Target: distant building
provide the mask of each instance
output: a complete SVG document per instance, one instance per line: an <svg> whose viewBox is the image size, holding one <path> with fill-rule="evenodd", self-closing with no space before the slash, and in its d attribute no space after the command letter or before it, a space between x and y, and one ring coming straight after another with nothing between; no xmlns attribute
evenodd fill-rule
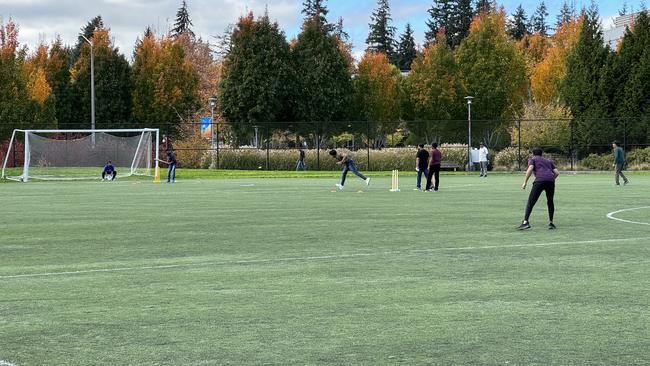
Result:
<svg viewBox="0 0 650 366"><path fill-rule="evenodd" d="M639 12L635 13L619 16L614 19L614 24L609 28L604 30L603 34L605 45L609 45L612 49L616 49L619 43L622 39L625 33L626 28L629 27L631 28L633 24L635 19L639 14Z"/></svg>

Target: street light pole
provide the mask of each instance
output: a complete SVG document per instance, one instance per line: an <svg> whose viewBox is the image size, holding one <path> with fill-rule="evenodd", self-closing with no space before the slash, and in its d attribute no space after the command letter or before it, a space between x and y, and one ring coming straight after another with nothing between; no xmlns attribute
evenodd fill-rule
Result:
<svg viewBox="0 0 650 366"><path fill-rule="evenodd" d="M96 124L95 121L95 93L94 70L94 58L93 43L87 38L83 35L80 36L90 45L91 75L91 130L96 130L95 129ZM93 131L92 136L92 143L94 147L95 141L95 135Z"/></svg>
<svg viewBox="0 0 650 366"><path fill-rule="evenodd" d="M215 123L214 118L214 111L217 105L217 99L214 97L210 97L209 101L211 109L211 119L212 141L212 148L215 149L215 139L216 141L216 154L217 162L216 167L218 170L219 164L219 150L218 131L218 127ZM215 166L213 158L213 166Z"/></svg>
<svg viewBox="0 0 650 366"><path fill-rule="evenodd" d="M468 111L468 149L467 147L468 155L468 160L467 171L469 172L471 169L471 165L472 161L471 156L471 146L472 142L471 133L471 106L473 97L471 96L466 96L465 99L467 101Z"/></svg>

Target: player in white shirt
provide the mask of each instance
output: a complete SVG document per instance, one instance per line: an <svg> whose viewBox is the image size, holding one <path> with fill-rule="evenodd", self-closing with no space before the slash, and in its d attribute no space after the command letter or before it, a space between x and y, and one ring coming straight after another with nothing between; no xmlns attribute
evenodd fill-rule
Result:
<svg viewBox="0 0 650 366"><path fill-rule="evenodd" d="M480 175L480 177L487 177L488 165L488 150L483 143L480 143L479 152Z"/></svg>

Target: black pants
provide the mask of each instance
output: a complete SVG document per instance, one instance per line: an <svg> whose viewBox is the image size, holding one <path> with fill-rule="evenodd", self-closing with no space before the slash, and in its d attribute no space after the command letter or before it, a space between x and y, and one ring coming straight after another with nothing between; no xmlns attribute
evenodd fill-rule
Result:
<svg viewBox="0 0 650 366"><path fill-rule="evenodd" d="M432 187L432 178L435 178L434 189L436 191L438 190L439 186L439 174L441 166L440 164L437 164L429 166L429 169L427 177L426 190L430 190Z"/></svg>
<svg viewBox="0 0 650 366"><path fill-rule="evenodd" d="M117 172L115 171L109 173L105 172L102 172L102 179L105 179L105 177L108 173L109 176L113 176L111 178L111 180L114 180L116 176Z"/></svg>
<svg viewBox="0 0 650 366"><path fill-rule="evenodd" d="M531 190L526 208L524 220L528 221L531 213L534 207L542 192L545 191L547 199L548 213L550 222L554 221L553 220L554 214L554 200L555 182L542 181L544 182L534 182Z"/></svg>

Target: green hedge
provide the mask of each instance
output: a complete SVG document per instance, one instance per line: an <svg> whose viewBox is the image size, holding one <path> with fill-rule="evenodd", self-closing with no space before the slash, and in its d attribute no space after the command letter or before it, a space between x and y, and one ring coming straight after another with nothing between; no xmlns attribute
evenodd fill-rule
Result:
<svg viewBox="0 0 650 366"><path fill-rule="evenodd" d="M395 169L406 171L414 170L416 148L388 148L380 150L370 150L370 169L368 169L368 156L366 150L349 151L344 149L338 149L339 152L349 153L355 161L359 169L363 171L389 171ZM220 149L219 156L219 169L238 170L266 170L267 151L263 149L250 148L228 149ZM295 170L298 154L298 150L269 150L269 170L289 171ZM517 147L509 147L496 153L492 161L495 170L506 171L514 171L518 169L519 165L517 160L519 151ZM601 155L591 154L577 163L577 170L612 170L613 158L611 153ZM443 156L443 162L459 165L462 169L466 166L467 152L466 145L443 145L441 149ZM635 170L645 170L650 169L650 148L632 150L627 154L628 168ZM322 149L320 153L320 170L339 170L335 160L328 155L328 150ZM553 160L558 168L566 171L572 167L568 156L549 154L545 156ZM305 162L308 170L317 170L317 151L313 150L305 150ZM201 159L201 168L212 168L216 161L216 154L211 155L207 151ZM522 169L526 167L529 155L528 149L522 149L520 162Z"/></svg>
<svg viewBox="0 0 650 366"><path fill-rule="evenodd" d="M336 151L348 153L355 161L360 170L385 171L396 169L403 170L413 170L415 166L415 156L417 149L413 148L389 148L380 150L370 150L370 169L368 169L368 150L349 151L341 148ZM219 169L259 170L266 169L267 151L263 149L249 148L242 148L238 149L219 149ZM268 150L269 168L273 170L295 170L297 160L299 155L297 150ZM466 146L460 145L444 146L440 148L443 155L443 161L455 164L464 167L467 156ZM320 170L339 170L335 159L329 156L328 150L322 149L320 153ZM317 150L305 150L305 161L307 170L315 170L318 165ZM216 152L208 153L203 157L201 167L206 168L212 167L213 158L216 164Z"/></svg>

